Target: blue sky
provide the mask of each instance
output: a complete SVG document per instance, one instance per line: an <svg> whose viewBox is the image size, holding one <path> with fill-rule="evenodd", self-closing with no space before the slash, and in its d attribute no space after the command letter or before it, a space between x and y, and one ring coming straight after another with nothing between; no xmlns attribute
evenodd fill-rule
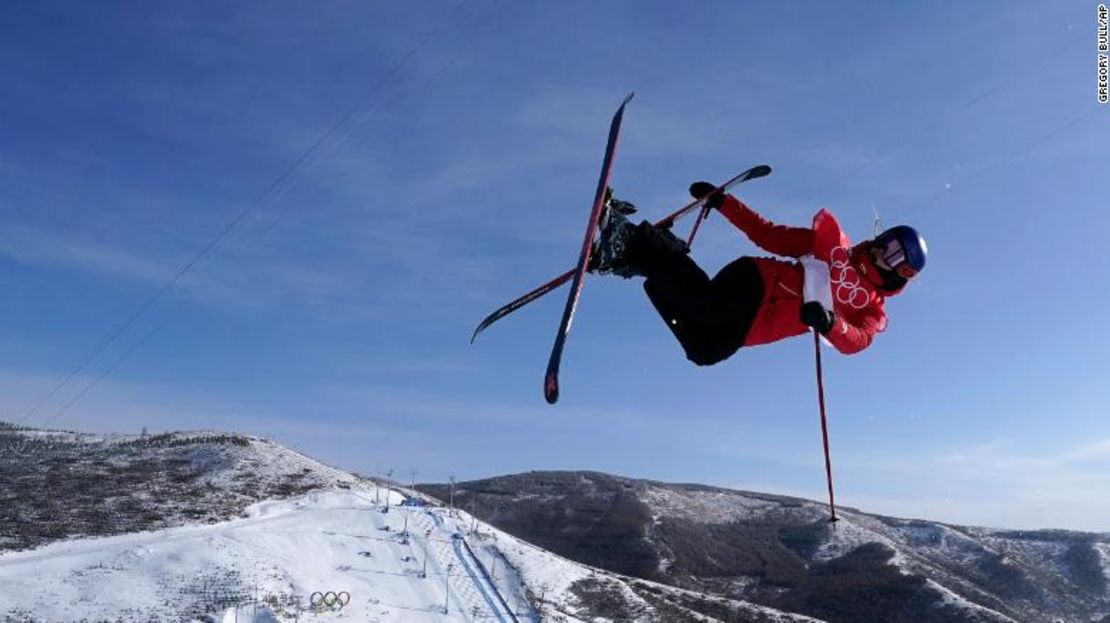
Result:
<svg viewBox="0 0 1110 623"><path fill-rule="evenodd" d="M801 338L746 351L711 369L688 364L634 281L597 277L588 281L563 362L561 402L545 404L540 385L566 290L529 305L468 344L475 323L495 308L573 265L592 197L609 117L626 92L633 91L612 182L618 193L654 219L686 203L685 188L694 179L721 181L757 163L774 165L772 176L743 186L739 195L773 221L802 225L822 206L833 210L856 240L871 235L876 210L885 224L913 223L930 241L930 268L906 294L889 301L890 328L870 350L850 358L826 352L826 381L838 502L868 511L978 525L1110 531L1109 335L1099 324L1110 304L1105 281L1110 114L1096 102L1095 2L805 3L520 2L468 0L397 3L150 4L19 3L0 22L0 274L6 289L0 316L0 418L88 432L216 428L269 436L343 468L432 481L475 478L534 469L594 469L636 477L719 485L824 499L824 479L811 340ZM711 273L735 257L760 252L719 216L704 226L693 254Z"/></svg>

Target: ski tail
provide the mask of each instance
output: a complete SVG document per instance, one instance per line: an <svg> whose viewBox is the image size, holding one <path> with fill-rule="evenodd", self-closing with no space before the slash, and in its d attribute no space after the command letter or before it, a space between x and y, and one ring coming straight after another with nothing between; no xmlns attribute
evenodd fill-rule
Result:
<svg viewBox="0 0 1110 623"><path fill-rule="evenodd" d="M753 177L761 177L770 173L770 167L766 165L762 165L746 172L745 178L739 180L735 178L718 187L714 192L724 193L732 186ZM707 197L713 195L711 193L701 200L703 204L692 228L687 240L687 246L691 247L700 227L711 211L711 207L706 202Z"/></svg>
<svg viewBox="0 0 1110 623"><path fill-rule="evenodd" d="M571 269L524 295L507 304L485 317L473 332L470 342L472 345L480 333L503 317L552 291L568 281L574 276L575 271Z"/></svg>
<svg viewBox="0 0 1110 623"><path fill-rule="evenodd" d="M544 387L545 398L549 404L555 404L559 396L559 370L565 345L584 283L584 279L590 258L591 248L599 226L599 218L604 207L607 188L615 156L624 112L627 105L635 94L631 92L623 101L612 118L605 152L593 203L580 252L577 266L573 273L573 280L549 360L545 376Z"/></svg>
<svg viewBox="0 0 1110 623"><path fill-rule="evenodd" d="M718 192L726 192L738 184L751 180L767 176L773 171L769 165L758 165L740 173L724 183L706 197ZM655 227L670 227L680 218L685 216L704 203L705 197L691 202L654 223Z"/></svg>

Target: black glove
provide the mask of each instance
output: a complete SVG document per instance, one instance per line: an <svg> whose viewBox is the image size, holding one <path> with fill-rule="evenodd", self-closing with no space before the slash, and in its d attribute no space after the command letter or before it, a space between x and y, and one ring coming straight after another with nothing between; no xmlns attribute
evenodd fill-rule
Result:
<svg viewBox="0 0 1110 623"><path fill-rule="evenodd" d="M836 317L833 311L825 309L820 302L814 301L804 303L801 307L800 314L801 321L806 325L813 328L823 335L826 335L832 329L835 324Z"/></svg>
<svg viewBox="0 0 1110 623"><path fill-rule="evenodd" d="M724 202L725 194L722 192L716 192L717 186L711 183L704 181L697 181L690 185L689 189L690 195L696 199L701 199L706 198L705 204L709 207L715 209L719 209Z"/></svg>

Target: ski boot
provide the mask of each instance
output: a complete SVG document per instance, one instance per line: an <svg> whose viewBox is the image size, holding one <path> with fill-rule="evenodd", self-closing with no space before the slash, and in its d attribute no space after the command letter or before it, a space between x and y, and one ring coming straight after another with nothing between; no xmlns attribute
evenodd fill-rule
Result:
<svg viewBox="0 0 1110 623"><path fill-rule="evenodd" d="M588 270L598 274L612 274L627 278L641 274L629 264L626 257L629 244L638 227L628 220L627 216L637 212L635 207L631 202L615 199L610 188L606 192L605 205L599 218L599 236L592 246Z"/></svg>

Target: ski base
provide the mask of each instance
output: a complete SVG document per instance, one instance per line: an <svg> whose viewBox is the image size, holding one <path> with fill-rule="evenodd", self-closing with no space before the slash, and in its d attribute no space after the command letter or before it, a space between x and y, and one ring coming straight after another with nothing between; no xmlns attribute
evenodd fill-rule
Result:
<svg viewBox="0 0 1110 623"><path fill-rule="evenodd" d="M598 231L600 217L605 205L610 176L615 156L624 112L627 105L635 94L631 92L622 102L612 118L605 153L592 207L590 213L577 265L573 273L573 280L548 363L544 381L544 397L549 404L555 404L559 397L559 371L566 341L584 284L594 240Z"/></svg>

